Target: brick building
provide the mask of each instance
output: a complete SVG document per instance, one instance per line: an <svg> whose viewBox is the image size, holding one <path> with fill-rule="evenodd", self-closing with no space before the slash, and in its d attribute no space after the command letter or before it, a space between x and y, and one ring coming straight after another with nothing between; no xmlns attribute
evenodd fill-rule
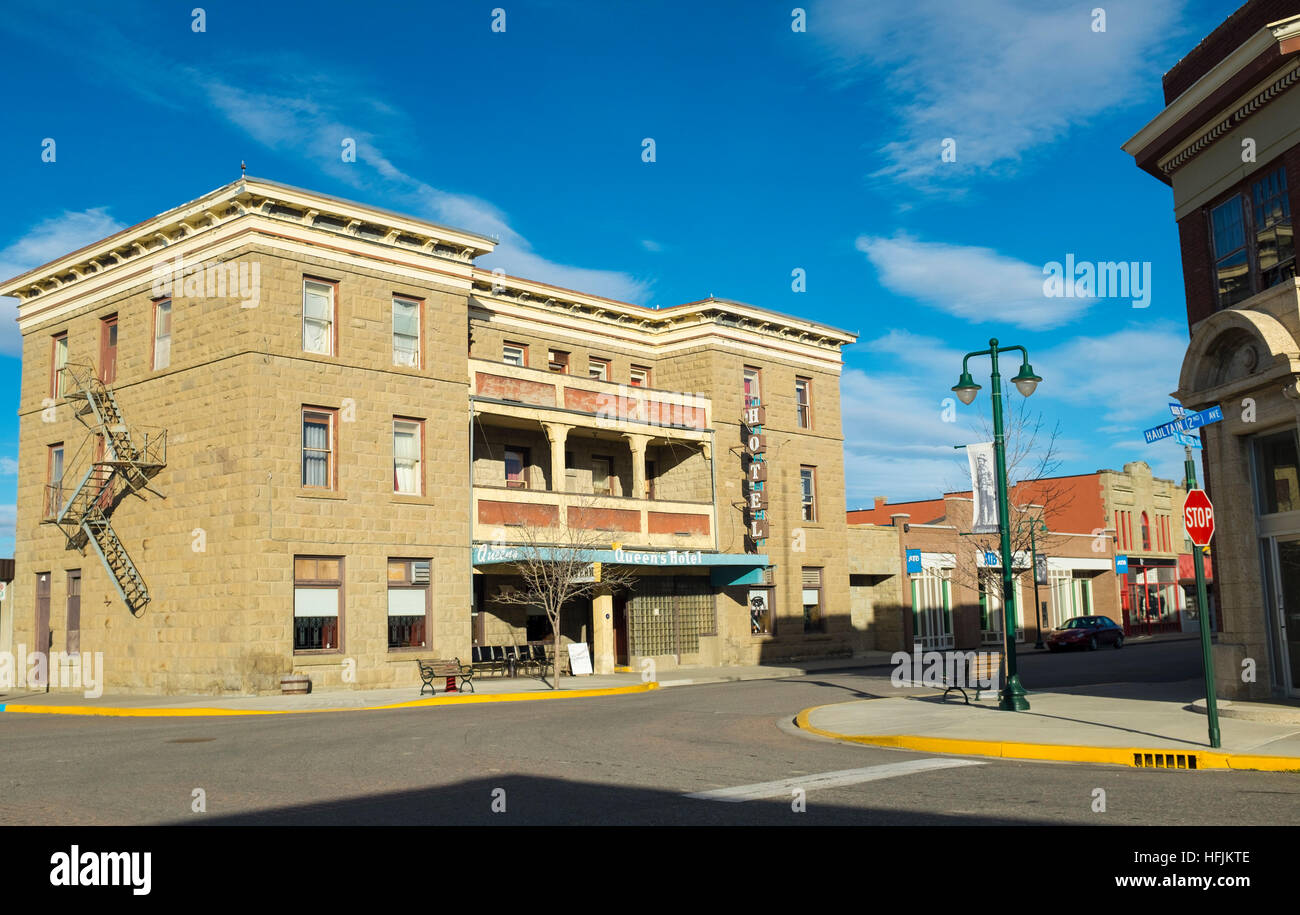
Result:
<svg viewBox="0 0 1300 915"><path fill-rule="evenodd" d="M1195 629L1197 617L1189 549L1182 530L1183 490L1172 481L1153 477L1150 467L1141 461L1127 463L1122 471L1108 470L1031 481L1012 486L1014 569L1017 591L1018 641L1032 641L1073 616L1102 614L1121 624L1130 636ZM999 552L996 536L971 537L971 492L946 493L943 498L893 503L879 497L872 508L847 512L852 532L867 525L901 530L898 547L904 568L907 549L922 551L922 572L909 575L912 595L902 594L902 624L895 631L901 643L882 647L907 649L915 632L927 647L971 648L1001 640L1000 557L987 563L985 551ZM1033 546L1045 560L1045 574L1035 603L1029 551ZM1024 532L1034 518L1041 519L1048 529L1031 544ZM1128 572L1116 572L1116 556L1125 557Z"/></svg>
<svg viewBox="0 0 1300 915"><path fill-rule="evenodd" d="M494 248L492 239L259 179L247 177L2 284L0 294L16 296L23 342L15 576L2 648L102 651L107 688L148 692L254 693L277 690L281 675L305 671L317 686L417 685L415 657L469 657L474 644L520 644L549 638L544 618L494 600L512 580L508 552L523 526L597 531L641 575L630 594L600 595L567 615L562 639L587 641L598 673L651 656L663 663L739 663L850 652L858 644L849 607L839 395L840 351L853 334L720 298L654 310L483 270L474 261ZM758 439L742 426L746 404L765 413ZM762 475L761 505L749 511L751 478Z"/></svg>
<svg viewBox="0 0 1300 915"><path fill-rule="evenodd" d="M1218 692L1235 700L1300 694L1300 498L1297 418L1300 413L1300 285L1296 280L1292 214L1300 201L1300 8L1298 0L1254 0L1242 6L1163 76L1165 108L1123 146L1140 167L1171 187L1181 249L1190 340L1174 396L1187 408L1223 407L1224 421L1201 429L1208 490L1216 509L1217 594L1221 635L1213 648Z"/></svg>

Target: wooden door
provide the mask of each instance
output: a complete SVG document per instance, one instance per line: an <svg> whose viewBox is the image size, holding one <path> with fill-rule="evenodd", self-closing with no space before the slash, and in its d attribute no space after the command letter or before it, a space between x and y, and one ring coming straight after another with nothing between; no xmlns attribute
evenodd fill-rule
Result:
<svg viewBox="0 0 1300 915"><path fill-rule="evenodd" d="M35 605L35 644L32 651L48 652L50 645L50 609L51 573L46 572L38 574Z"/></svg>

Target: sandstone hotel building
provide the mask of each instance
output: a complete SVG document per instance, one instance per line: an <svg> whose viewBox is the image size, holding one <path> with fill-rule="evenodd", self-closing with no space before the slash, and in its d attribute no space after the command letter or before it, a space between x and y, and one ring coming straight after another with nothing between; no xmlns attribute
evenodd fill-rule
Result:
<svg viewBox="0 0 1300 915"><path fill-rule="evenodd" d="M285 673L306 672L317 688L417 685L416 657L470 657L472 646L535 643L552 637L543 614L497 600L517 579L508 557L524 529L588 530L639 574L631 591L599 595L568 611L560 639L588 643L597 674L650 656L662 665L742 663L849 653L865 646L850 611L839 391L842 349L854 334L721 298L654 310L482 269L474 261L494 249L489 238L263 180L244 178L4 283L0 295L16 296L23 347L15 572L0 647L103 652L106 687L120 691L233 694L275 691Z"/></svg>

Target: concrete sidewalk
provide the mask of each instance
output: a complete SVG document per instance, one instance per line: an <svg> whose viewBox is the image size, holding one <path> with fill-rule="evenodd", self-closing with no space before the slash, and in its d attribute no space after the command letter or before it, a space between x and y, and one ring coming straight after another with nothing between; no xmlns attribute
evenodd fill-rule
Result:
<svg viewBox="0 0 1300 915"><path fill-rule="evenodd" d="M618 673L600 676L562 677L559 690L552 690L550 681L535 677L474 678L474 692L446 694L440 687L437 697L419 696L419 687L361 690L327 690L304 695L275 695L232 697L183 695L163 696L106 693L92 699L75 690L59 690L48 693L12 691L0 695L0 712L93 715L128 717L191 717L371 710L509 701L536 701L632 694L658 688L802 676L822 670L856 669L889 665L889 653L879 652L859 657L789 663L781 666L684 667L662 673L657 681L645 682L640 673Z"/></svg>
<svg viewBox="0 0 1300 915"><path fill-rule="evenodd" d="M1300 718L1293 716L1262 720L1220 716L1221 749L1209 748L1206 715L1194 707L1200 682L1192 680L1175 683L1143 684L1111 684L1033 692L1028 697L1032 708L1026 712L1000 711L996 694L966 705L955 692L945 700L940 690L917 689L913 695L845 702L804 710L797 718L799 726L815 734L853 742L923 751L1009 758L1100 763L1163 768L1231 768L1300 771Z"/></svg>

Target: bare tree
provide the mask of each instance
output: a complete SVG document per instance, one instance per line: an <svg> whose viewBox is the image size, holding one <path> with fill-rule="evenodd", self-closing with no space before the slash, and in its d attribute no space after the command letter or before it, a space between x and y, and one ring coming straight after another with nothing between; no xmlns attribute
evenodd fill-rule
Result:
<svg viewBox="0 0 1300 915"><path fill-rule="evenodd" d="M631 567L604 563L598 566L592 560L593 551L611 548L608 533L594 529L595 509L590 499L573 506L572 520L576 525L562 523L566 513L561 512L561 522L551 526L532 524L512 529L516 541L509 544L498 543L498 547L509 550L516 573L523 582L522 588L505 588L493 599L500 604L543 608L551 627L555 648L555 674L551 688L558 689L562 659L560 655L561 615L565 606L575 600L630 588L637 578Z"/></svg>

